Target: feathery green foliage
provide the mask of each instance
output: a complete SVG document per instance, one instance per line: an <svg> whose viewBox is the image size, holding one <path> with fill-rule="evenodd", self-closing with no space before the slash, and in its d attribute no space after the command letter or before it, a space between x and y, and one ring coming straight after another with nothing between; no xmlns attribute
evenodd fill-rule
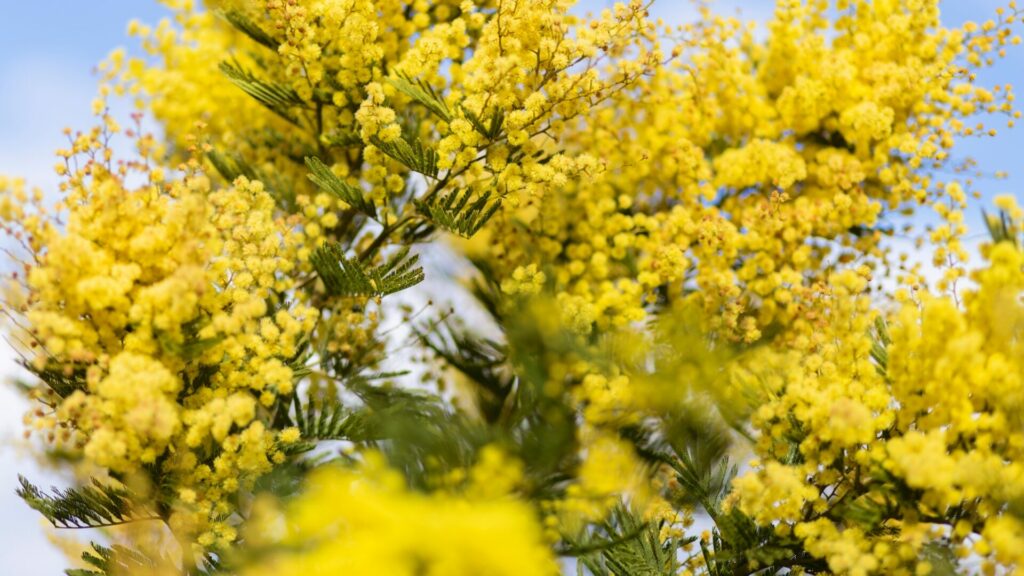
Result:
<svg viewBox="0 0 1024 576"><path fill-rule="evenodd" d="M274 113L294 124L298 124L298 118L294 111L295 108L303 106L304 102L292 88L268 82L260 79L236 61L225 61L220 64L221 71L228 77L230 81Z"/></svg>
<svg viewBox="0 0 1024 576"><path fill-rule="evenodd" d="M217 171L227 182L232 182L240 176L244 176L251 180L258 180L259 177L254 169L237 154L227 153L222 153L216 150L211 150L206 154L207 158Z"/></svg>
<svg viewBox="0 0 1024 576"><path fill-rule="evenodd" d="M1004 211L1000 211L995 215L991 215L983 210L982 212L985 223L991 239L995 243L1006 242L1010 242L1019 247L1018 238L1018 230L1014 229L1010 216Z"/></svg>
<svg viewBox="0 0 1024 576"><path fill-rule="evenodd" d="M294 421L300 432L303 440L308 441L335 440L361 440L367 436L365 416L360 412L351 410L339 403L326 403L310 399L303 405L296 394L293 398L294 410Z"/></svg>
<svg viewBox="0 0 1024 576"><path fill-rule="evenodd" d="M571 547L564 550L565 554L578 557L579 569L585 568L595 576L676 576L680 566L674 550L683 543L671 539L665 542L661 540L659 526L655 523L645 521L623 504L612 509L608 517L591 531L578 538L567 537Z"/></svg>
<svg viewBox="0 0 1024 576"><path fill-rule="evenodd" d="M219 570L219 562L213 555L205 555L201 562L184 570L180 569L174 560L164 555L153 557L136 550L117 544L108 547L92 542L91 546L92 550L83 552L81 558L91 568L81 569L70 569L65 571L67 576L132 576L138 574L169 573L180 573L184 576L213 576Z"/></svg>
<svg viewBox="0 0 1024 576"><path fill-rule="evenodd" d="M222 10L217 13L220 16L241 32L259 44L277 52L277 50L280 44L271 34L267 32L258 24L237 10Z"/></svg>
<svg viewBox="0 0 1024 576"><path fill-rule="evenodd" d="M490 140L494 140L501 134L505 117L504 111L499 109L494 110L487 119L487 123L485 125L483 118L464 107L460 107L465 117L473 126L476 131Z"/></svg>
<svg viewBox="0 0 1024 576"><path fill-rule="evenodd" d="M445 122L450 122L452 118L451 112L441 95L436 92L434 88L422 80L413 78L400 73L394 77L388 78L387 82L399 91L425 107Z"/></svg>
<svg viewBox="0 0 1024 576"><path fill-rule="evenodd" d="M379 297L403 290L421 282L424 278L423 268L415 266L418 261L418 255L410 255L408 246L400 248L382 265L375 267L365 267L356 260L348 258L344 253L344 249L338 243L324 243L311 255L311 262L330 294L337 295L362 295Z"/></svg>
<svg viewBox="0 0 1024 576"><path fill-rule="evenodd" d="M481 412L487 422L496 422L505 410L508 399L515 387L515 377L507 369L507 352L502 344L489 339L480 337L467 330L455 328L447 318L414 328L414 332L419 340L445 362L449 367L459 371L479 387L478 399Z"/></svg>
<svg viewBox="0 0 1024 576"><path fill-rule="evenodd" d="M884 318L880 316L875 321L874 327L871 334L872 338L872 346L870 354L880 375L884 376L888 368L888 348L891 343L891 339L888 329L888 325Z"/></svg>
<svg viewBox="0 0 1024 576"><path fill-rule="evenodd" d="M437 226L465 238L470 238L478 232L501 207L501 199L492 200L491 192L486 192L470 203L472 193L470 189L457 190L422 201L417 204L420 210L428 215Z"/></svg>
<svg viewBox="0 0 1024 576"><path fill-rule="evenodd" d="M28 362L18 362L22 367L42 381L51 390L61 398L65 398L77 390L82 390L86 389L85 371L81 369L72 370L70 373L64 369L47 365L40 367Z"/></svg>
<svg viewBox="0 0 1024 576"><path fill-rule="evenodd" d="M329 167L316 157L305 157L305 163L310 172L307 177L321 189L335 196L361 212L372 218L377 219L377 210L374 204L360 188L348 183L333 173Z"/></svg>
<svg viewBox="0 0 1024 576"><path fill-rule="evenodd" d="M47 494L19 474L20 487L15 491L29 506L38 511L57 528L91 528L117 525L135 521L160 519L158 515L125 488L104 484L93 478L92 485L62 490L54 487L52 494Z"/></svg>
<svg viewBox="0 0 1024 576"><path fill-rule="evenodd" d="M386 142L374 136L372 143L384 153L402 164L411 170L432 178L436 178L439 172L438 165L439 156L433 148L423 145L419 139L413 139L411 143L404 138L398 138Z"/></svg>

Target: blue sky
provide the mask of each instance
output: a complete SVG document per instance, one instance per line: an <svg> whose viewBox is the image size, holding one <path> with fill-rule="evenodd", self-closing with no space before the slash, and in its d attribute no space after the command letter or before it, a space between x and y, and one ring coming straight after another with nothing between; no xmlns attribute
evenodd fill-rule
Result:
<svg viewBox="0 0 1024 576"><path fill-rule="evenodd" d="M4 16L0 23L0 174L25 176L32 183L53 191L57 180L51 169L55 162L53 152L67 143L61 131L64 127L87 128L92 125L90 104L95 91L94 67L112 49L125 43L127 22L133 17L155 22L165 12L153 1L127 0L38 0L31 2L3 2ZM64 480L50 472L41 470L31 461L20 457L21 416L27 406L7 382L0 384L0 574L15 576L58 576L67 565L65 558L47 542L39 514L28 508L14 493L19 472L42 484L66 484ZM0 341L0 373L11 374L13 370L12 354Z"/></svg>
<svg viewBox="0 0 1024 576"><path fill-rule="evenodd" d="M94 66L113 48L126 43L125 26L132 17L152 23L165 13L154 0L36 0L32 2L6 2L0 32L0 173L24 176L34 183L52 190L56 181L50 168L54 163L53 151L65 144L61 131L65 126L84 128L91 126L90 103L95 90ZM9 386L0 386L0 574L40 576L61 574L65 559L46 541L38 516L15 497L16 473L23 473L40 482L62 484L62 479L18 457L14 440L20 436L20 421L25 405ZM981 181L979 187L988 195L1024 190L1024 132L1003 130L998 140L983 139L964 142L959 154L976 157L985 171L1008 170L1012 178L1007 181ZM948 0L944 5L944 19L951 25L972 17L984 20L1001 3L994 0ZM1024 51L1017 50L993 72L982 76L988 81L1013 84L1024 90ZM762 20L770 13L773 3L769 0L721 0L718 7L730 12L741 5L745 15ZM689 3L678 0L659 0L655 13L677 23L691 13ZM0 350L0 373L10 373L13 365L7 349ZM583 8L598 8L611 3L594 0L581 2ZM978 214L970 214L969 222L978 225Z"/></svg>

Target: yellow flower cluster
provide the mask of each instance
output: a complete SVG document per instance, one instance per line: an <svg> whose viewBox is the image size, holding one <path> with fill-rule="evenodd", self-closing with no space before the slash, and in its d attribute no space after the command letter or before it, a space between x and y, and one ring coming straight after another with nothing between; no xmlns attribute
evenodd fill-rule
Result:
<svg viewBox="0 0 1024 576"><path fill-rule="evenodd" d="M628 0L584 18L562 0L164 0L175 16L155 26L130 24L146 55L110 54L97 107L103 126L72 137L58 167L63 195L55 211L20 181L0 179L0 226L27 255L7 287L7 308L40 379L31 426L132 489L146 484L188 558L211 552L251 574L555 574L554 549L568 550L596 574L629 549L637 561L662 554L652 572L756 573L766 568L862 575L936 573L944 549L991 572L1024 568L1024 303L1024 251L1010 238L1024 226L1024 214L1011 199L1000 199L1002 235L982 249L988 265L967 277L964 217L971 185L936 176L959 168L951 151L963 138L995 134L986 123L996 115L1017 118L1011 86L985 87L977 74L1003 56L1022 13L1013 3L985 24L943 25L937 0L779 0L765 32L702 8L698 22L676 27L651 19L644 0ZM503 337L476 340L476 330L442 332L443 321L412 328L414 340L444 360L487 409L447 412L451 393L438 403L377 382L392 340L379 326L392 309L382 298L423 278L406 250L443 230L480 273L474 288ZM902 217L931 208L942 222L920 233L943 277L933 286L895 261L886 240ZM166 144L131 130L140 158L117 162L108 141L123 131L103 109L109 92L133 95L163 126ZM289 491L317 462L300 455L320 441L343 441L348 467L324 466L281 513L255 493L257 480L274 470L270 490ZM733 430L751 439L756 458L732 484L725 459ZM697 541L683 538L698 504L718 526ZM894 279L900 288L882 307L876 289ZM229 559L242 529L246 550Z"/></svg>
<svg viewBox="0 0 1024 576"><path fill-rule="evenodd" d="M599 169L557 185L565 191L549 194L507 220L496 220L491 237L481 238L479 249L504 277L532 263L555 281L554 292L575 298L598 329L639 320L662 298L678 299L691 285L707 310L709 327L748 341L756 340L766 327L785 326L800 312L793 290L813 285L835 261L866 257L874 267L885 262L879 245L888 231L879 223L883 212L912 203L933 203L952 224L949 250L957 257L962 189L939 182L923 170L950 166L949 151L957 139L984 132L966 121L976 113L1013 115L1010 87L984 88L970 71L985 66L1012 42L1013 13L1001 10L1000 21L981 27L945 28L939 21L938 0L921 2L779 2L765 42L735 19L721 18L705 10L702 22L681 28L673 59L588 113L589 122L563 125L559 135L562 149L583 151L597 159Z"/></svg>
<svg viewBox="0 0 1024 576"><path fill-rule="evenodd" d="M128 59L116 52L107 64L108 74L121 90L141 95L175 142L183 142L195 117L209 118L207 130L214 150L229 150L255 170L279 196L293 196L295 206L283 206L297 214L309 249L328 239L360 251L379 244L359 232L347 203L311 189L303 163L288 159L314 154L327 161L336 175L365 192L385 226L402 227L415 215L414 204L394 201L422 184L409 178L409 168L389 154L387 146L436 142L438 176L427 174L428 197L455 187L498 198L517 208L515 216L495 215L495 235L548 221L544 203L557 200L572 182L589 180L604 169L587 151L571 154L557 153L563 133L662 63L655 24L648 19L646 4L633 0L587 20L572 14L566 1L441 2L261 0L257 2L212 2L210 11L196 11L189 2L176 5L175 23L165 22L153 29L137 24L131 27L158 62ZM595 320L619 325L642 318L640 285L618 294L596 283L594 292L607 295L595 303L588 294L562 294L564 318L585 334ZM548 279L541 263L525 261L499 282L505 295L519 299L540 293ZM682 250L668 247L644 263L646 287L682 278L674 267L685 261ZM257 102L237 80L239 69L249 74L248 80L289 95L286 102ZM362 339L372 343L375 321L358 320L357 306L342 302L333 307L349 319L331 324L338 327L366 324L370 330ZM312 337L330 347L351 349L356 358L361 344L325 331ZM626 218L611 254L625 259L635 239ZM522 259L522 247L503 242L493 244L502 263ZM428 112L410 94L408 87L433 93L435 101ZM595 225L620 207L615 202L588 211ZM243 18L263 35L247 37L227 20ZM553 257L561 250L559 239L551 236L541 250ZM606 253L594 252L594 267L606 262L605 278L613 274ZM213 415L195 414L197 425L214 428ZM236 71L226 76L217 65L224 61Z"/></svg>
<svg viewBox="0 0 1024 576"><path fill-rule="evenodd" d="M525 295L535 290L527 279L542 274L557 303L563 327L590 337L618 330L632 331L653 313L699 304L705 328L733 340L753 343L766 333L787 335L786 344L807 355L815 371L821 366L837 384L823 387L819 376L794 380L786 409L800 410L802 418L822 425L826 436L806 439L808 453L826 451L825 458L884 429L888 422L875 414L892 398L873 384L846 385L876 371L869 361L870 300L859 296L886 263L882 217L908 205L929 203L949 222L946 249L958 262L966 259L958 239L962 233L963 188L935 181L928 170L950 166L949 151L957 139L979 133L965 119L974 113L1012 114L1010 88L986 89L971 74L1010 42L1011 15L984 30L946 28L939 22L938 2L779 2L764 42L740 22L706 13L700 24L683 27L671 61L632 82L586 113L586 122L555 124L560 156L589 161L577 177L551 179L463 248L473 257L485 261L507 295ZM573 396L592 425L616 426L643 418L643 382L620 368L608 369L570 359L560 359L551 373L577 386ZM825 343L826 327L837 318L852 317L841 342ZM834 276L838 264L857 260L861 267ZM592 448L586 435L580 438L586 452Z"/></svg>
<svg viewBox="0 0 1024 576"><path fill-rule="evenodd" d="M293 284L287 273L295 266L299 237L273 217L274 202L258 183L239 178L230 188L213 189L209 180L189 166L182 178L166 182L158 170L149 168L150 157L115 164L106 145L117 129L107 117L106 127L73 137L71 148L60 153L66 160L64 194L50 220L28 217L18 210L11 211L4 227L30 237L24 281L8 286L18 295L11 313L23 318L29 333L21 335L35 351L31 364L53 390L39 394L50 407L47 424L73 433L67 448L81 449L87 461L111 471L121 479L157 478L172 490L191 494L189 506L177 513L174 528L197 533L204 544L231 542L234 529L226 523L233 510L232 495L270 469L272 460L282 458L277 433L266 428L266 408L293 392L293 373L289 363L318 314L280 298ZM145 150L149 137L139 137L140 149ZM61 379L65 386L54 387L51 378Z"/></svg>
<svg viewBox="0 0 1024 576"><path fill-rule="evenodd" d="M1021 431L1024 372L1021 335L1024 330L1024 252L1012 241L1001 241L985 249L989 264L972 275L976 288L964 292L962 307L951 296L905 295L899 309L877 328L874 342L868 330L871 317L861 278L839 278L820 306L829 306L827 315L793 341L801 362L780 370L778 384L765 390L769 399L757 410L753 423L761 432L758 451L767 462L736 482L733 503L752 517L803 540L809 552L826 560L833 572L856 574L909 574L929 570L925 548L934 542L948 543L959 558L978 557L987 571L1021 566L1021 531L1015 510L1024 497L1024 436Z"/></svg>
<svg viewBox="0 0 1024 576"><path fill-rule="evenodd" d="M311 477L305 493L288 507L284 516L268 513L251 526L263 544L277 543L296 548L293 552L274 552L241 573L247 576L317 574L468 576L481 574L508 575L557 575L558 568L534 511L508 494L495 494L487 484L493 479L489 473L471 468L468 494L440 492L425 494L409 491L401 474L389 469L381 457L371 452L356 470L324 468ZM473 494L474 486L484 489L489 495ZM479 466L487 469L493 465L483 461Z"/></svg>
<svg viewBox="0 0 1024 576"><path fill-rule="evenodd" d="M131 31L143 38L145 49L160 60L155 66L117 52L105 63L108 77L116 80L118 89L146 97L142 102L166 125L172 141L183 142L194 119L207 118L214 147L231 151L296 195L311 194L303 165L288 159L313 153L333 159L340 176L356 176L384 211L389 209L387 198L404 190L406 168L382 154L373 144L430 135L438 141L439 166L480 189L497 187L503 197L532 203L552 181L557 185L594 169L592 159L538 158L544 148L531 139L546 138L658 64L661 55L645 48L654 33L641 2L635 1L586 22L568 13L569 2L475 2L326 1L306 2L275 0L240 2L214 1L210 11L197 11L191 3L175 4L175 23L165 21L155 28L133 23ZM413 134L403 134L399 112L411 106L410 96L397 90L392 80L408 76L441 94L442 117L423 116ZM226 61L262 85L289 95L265 107L234 85L217 65ZM216 11L246 20L263 32L258 44L215 15ZM632 49L643 51L634 58L608 59ZM327 211L340 205L332 198Z"/></svg>
<svg viewBox="0 0 1024 576"><path fill-rule="evenodd" d="M874 383L846 385L876 371L869 361L870 300L860 295L885 264L883 215L915 203L930 203L950 224L942 241L956 262L967 258L959 244L965 195L959 185L937 182L928 170L949 166L949 151L957 139L980 133L966 121L972 113L1013 114L1010 88L990 90L978 85L972 72L1011 42L1010 27L1015 17L1003 13L998 24L981 30L945 28L939 21L938 2L785 2L779 2L764 43L737 21L705 13L701 24L684 27L672 60L588 112L588 122L565 124L559 134L560 150L584 152L598 161L583 177L549 183L544 194L497 219L466 251L486 261L508 293L533 266L550 282L565 327L584 335L633 328L653 313L697 303L704 309L703 326L730 339L756 343L765 332L789 334L785 341L836 384L823 387L823 377L793 379L784 410L799 410L801 421L820 423L824 436L811 435L805 442L809 455L821 450L826 461L844 447L873 437L890 423L877 414L892 398ZM595 425L642 419L643 382L627 373L569 360L557 373L580 385L574 396ZM825 342L828 324L850 317L840 342ZM857 260L862 267L834 276L835 265ZM764 436L777 438L782 429L770 429ZM949 282L963 273L953 269Z"/></svg>

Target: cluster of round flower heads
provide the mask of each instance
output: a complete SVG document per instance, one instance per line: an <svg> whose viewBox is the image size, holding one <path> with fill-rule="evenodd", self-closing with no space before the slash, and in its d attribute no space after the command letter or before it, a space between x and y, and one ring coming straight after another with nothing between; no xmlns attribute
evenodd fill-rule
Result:
<svg viewBox="0 0 1024 576"><path fill-rule="evenodd" d="M1021 389L1024 367L1020 348L1024 314L1020 298L1024 285L1024 251L1009 239L986 246L987 265L973 273L974 288L962 291L962 307L950 296L900 294L899 309L887 318L871 311L867 297L860 295L865 279L853 277L837 285L826 298L834 308L795 340L787 362L776 364L776 384L763 389L764 398L752 420L761 435L756 449L761 458L752 472L737 479L732 501L744 512L804 541L809 552L826 560L831 571L847 573L900 573L925 570L927 547L942 541L961 558L975 557L988 573L1000 566L1020 566L1024 532L1014 510L1021 500L1022 436L1019 425L1022 416ZM1016 230L1021 228L1021 210L1014 208ZM1012 199L1006 196L1000 203L1012 208Z"/></svg>
<svg viewBox="0 0 1024 576"><path fill-rule="evenodd" d="M609 104L591 112L592 121L566 124L549 146L595 158L594 168L536 195L530 205L494 222L493 235L479 238L480 249L503 275L515 275L522 266L537 265L555 284L555 292L583 300L589 310L582 312L598 328L640 320L655 300L690 295L708 310L710 327L746 341L756 341L764 329L787 325L802 305L795 293L821 279L833 264L857 258L874 267L886 265L880 248L894 210L918 204L933 204L949 222L949 251L959 260L964 186L934 179L934 169L956 168L948 152L957 139L987 133L966 122L978 114L1005 115L1012 125L1014 96L1009 86L983 87L976 82L974 72L1018 40L1012 33L1016 10L1000 11L1000 21L959 29L941 25L936 2L839 2L837 18L828 16L828 3L780 2L763 43L737 21L709 15L699 24L683 28L677 57L610 98Z"/></svg>
<svg viewBox="0 0 1024 576"><path fill-rule="evenodd" d="M981 558L987 571L1023 563L1024 527L1018 518L1021 435L1021 250L1010 241L995 242L968 289L963 217L972 185L935 176L960 169L951 152L959 139L994 134L978 117L1018 119L1011 86L983 87L975 75L1004 54L1022 14L1013 2L984 25L943 26L937 0L780 0L763 38L752 27L702 8L699 21L676 29L649 18L645 1L622 2L592 17L576 16L569 1L211 0L203 11L190 0L170 0L176 17L153 28L132 23L149 59L114 52L103 68L115 91L136 95L167 131L168 149L139 135L140 160L115 164L107 140L121 129L105 114L103 127L71 139L58 212L49 212L17 182L0 181L0 219L29 256L11 285L8 313L22 325L44 406L33 423L117 478L147 477L170 495L165 521L202 550L225 549L236 537L244 492L283 460L300 433L275 421L303 396L340 395L348 377L382 364L380 313L369 294L334 294L314 276L311 253L326 242L350 257L344 270L385 265L384 253L445 228L471 238L452 243L478 266L491 313L509 339L492 347L506 355L483 370L521 371L514 384L473 394L505 394L497 418L517 423L508 438L527 435L523 406L562 402L572 429L564 467L540 480L492 446L454 469L431 495L410 491L373 450L352 457L359 465L317 474L284 516L268 511L268 546L311 544L301 555L275 547L253 574L328 568L358 573L554 573L549 545L559 538L586 537L625 506L655 527L666 549L702 547L681 563L698 572L726 532L694 542L681 538L693 521L694 495L682 495L680 468L650 461L666 428L644 437L645 425L724 416L752 438L757 460L729 487L699 502L717 514L742 515L776 548L737 553L752 572L781 559L776 553L839 573L929 573L936 545ZM932 208L943 221L926 236L943 271L934 296L918 269L907 268L886 243L900 213ZM475 236L470 223L439 225L438 207L459 196L497 208ZM324 362L317 374L298 373L294 362L308 340ZM886 278L900 283L892 310L876 311L874 292ZM536 337L523 354L511 333L525 323ZM1014 203L1001 199L1013 229L1024 224ZM329 168L310 181L311 156ZM517 495L537 499L539 521ZM316 385L295 394L301 377Z"/></svg>
<svg viewBox="0 0 1024 576"><path fill-rule="evenodd" d="M521 574L558 575L558 565L530 507L503 490L521 481L521 472L498 449L488 446L460 489L440 490L430 495L409 491L401 474L389 468L380 454L368 453L363 463L353 470L325 469L311 477L307 491L283 511L268 504L260 508L249 528L257 546L285 544L241 572L247 576L333 572L367 576L385 573L398 576L467 574L517 575Z"/></svg>
<svg viewBox="0 0 1024 576"><path fill-rule="evenodd" d="M545 201L559 198L574 182L590 180L604 169L591 154L560 154L551 147L573 125L587 122L596 106L608 110L615 94L650 73L666 59L657 46L657 26L647 18L647 5L639 1L621 4L590 20L572 14L569 2L342 2L265 1L255 2L215 2L210 11L197 11L189 2L176 6L175 24L130 27L156 61L150 63L115 53L105 67L118 89L135 95L163 123L172 142L184 142L196 117L209 117L206 131L215 150L229 150L261 173L278 195L294 198L296 221L311 249L326 239L361 252L375 241L343 216L353 207L310 186L305 165L289 159L309 153L327 160L334 174L360 189L372 202L378 221L394 227L416 213L415 203L398 201L420 185L384 147L402 140L426 142L436 152L439 174L427 174L426 184L441 192L456 188L499 199L516 209L515 215L500 212L492 219L513 230L523 218L533 226L547 220ZM498 265L501 287L511 296L537 295L544 286L546 261L523 262L518 272ZM286 106L270 109L237 88L223 73L225 57L235 72L291 93ZM606 307L630 308L629 319L641 320L639 288L622 297L609 294ZM246 37L226 20L242 17L256 24L273 46ZM397 79L436 93L434 108L424 111ZM652 262L647 287L682 278L662 264ZM603 310L589 311L591 303L567 292L558 298L594 317L603 317ZM624 221L616 257L631 249L628 221ZM663 251L669 262L682 261L682 252L670 246ZM350 319L370 311L338 306ZM348 348L349 344L320 334L331 346ZM495 250L518 249L508 242L494 243ZM555 254L557 240L553 239L544 254ZM376 320L365 320L372 333ZM614 212L616 203L599 210Z"/></svg>
<svg viewBox="0 0 1024 576"><path fill-rule="evenodd" d="M108 143L120 129L105 115L105 127L74 135L64 156L62 194L55 208L35 211L19 202L4 214L4 228L21 238L27 253L9 288L6 315L25 330L15 332L25 345L25 364L42 379L37 397L48 407L38 415L36 427L60 434L50 438L125 481L160 478L162 488L189 495L176 515L176 528L197 535L204 544L232 541L232 528L223 522L233 513L232 496L239 488L250 484L282 457L281 444L296 440L295 435L267 429L267 408L293 392L292 358L298 355L300 342L317 318L316 311L280 298L293 284L287 272L295 267L301 238L274 217L274 203L260 183L240 178L229 187L216 189L194 166L185 165L182 177L167 180L161 170L150 168L150 136L136 136L142 156L134 161L116 162ZM15 199L23 194L16 187L6 186Z"/></svg>

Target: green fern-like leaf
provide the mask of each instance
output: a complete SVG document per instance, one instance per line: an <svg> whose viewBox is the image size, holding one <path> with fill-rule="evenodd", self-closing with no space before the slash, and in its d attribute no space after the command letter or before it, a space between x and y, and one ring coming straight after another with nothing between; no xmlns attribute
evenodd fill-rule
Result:
<svg viewBox="0 0 1024 576"><path fill-rule="evenodd" d="M413 328L413 332L424 345L430 349L450 367L462 373L477 386L479 407L486 422L496 422L502 415L510 397L515 388L515 377L507 368L507 348L500 343L476 335L467 330L457 329L446 319Z"/></svg>
<svg viewBox="0 0 1024 576"><path fill-rule="evenodd" d="M491 192L485 193L474 201L470 202L472 195L470 189L461 191L456 190L444 195L417 204L420 210L429 216L435 225L465 238L470 238L478 232L501 207L501 199L492 200Z"/></svg>
<svg viewBox="0 0 1024 576"><path fill-rule="evenodd" d="M280 44L275 38L256 23L240 12L233 10L225 10L217 13L223 18L240 31L256 42L272 50L277 51Z"/></svg>
<svg viewBox="0 0 1024 576"><path fill-rule="evenodd" d="M350 296L359 295L379 297L403 290L421 282L424 278L423 269L415 266L418 261L418 255L409 255L409 247L404 247L399 250L381 266L366 268L356 260L347 258L342 247L335 243L324 243L311 255L311 262L330 294Z"/></svg>
<svg viewBox="0 0 1024 576"><path fill-rule="evenodd" d="M940 542L932 542L925 545L921 555L929 564L931 568L929 574L935 576L955 576L962 573L956 554L948 544L944 544Z"/></svg>
<svg viewBox="0 0 1024 576"><path fill-rule="evenodd" d="M30 362L18 362L22 367L37 377L61 398L65 398L73 392L86 389L86 377L84 368L74 368L70 371L66 371L65 367L49 363L40 369Z"/></svg>
<svg viewBox="0 0 1024 576"><path fill-rule="evenodd" d="M451 111L440 95L427 83L418 79L413 79L400 73L395 77L389 78L388 82L399 91L425 107L445 122L450 122L452 118Z"/></svg>
<svg viewBox="0 0 1024 576"><path fill-rule="evenodd" d="M376 207L361 189L346 182L333 173L329 167L316 157L305 157L305 163L310 172L307 177L321 189L337 197L361 212L372 218L377 219Z"/></svg>
<svg viewBox="0 0 1024 576"><path fill-rule="evenodd" d="M496 139L501 133L504 122L504 111L496 109L492 112L486 122L481 117L464 107L460 107L464 116L473 126L476 131L490 140Z"/></svg>
<svg viewBox="0 0 1024 576"><path fill-rule="evenodd" d="M81 556L84 562L95 568L97 570L69 570L65 572L70 576L91 576L96 574L111 575L126 575L141 571L143 569L152 569L158 567L163 559L166 567L173 568L173 563L161 558L151 558L135 550L116 544L108 548L93 542L91 544L92 550L83 552Z"/></svg>
<svg viewBox="0 0 1024 576"><path fill-rule="evenodd" d="M304 441L341 440L360 440L365 438L367 434L365 419L362 413L348 409L339 403L318 403L313 400L308 401L304 407L296 395L293 399L296 424Z"/></svg>
<svg viewBox="0 0 1024 576"><path fill-rule="evenodd" d="M659 528L656 524L642 520L625 506L621 505L614 509L607 519L587 534L582 542L566 537L571 546L564 553L579 557L580 563L592 573L601 576L673 576L678 573L679 565L675 552L682 543L674 540L661 542Z"/></svg>
<svg viewBox="0 0 1024 576"><path fill-rule="evenodd" d="M293 109L303 106L304 102L292 88L264 81L260 79L237 62L233 61L225 61L220 64L221 71L237 86L264 106L276 114L292 123L297 125L299 121Z"/></svg>
<svg viewBox="0 0 1024 576"><path fill-rule="evenodd" d="M738 467L730 464L728 457L723 457L720 461L711 463L703 462L688 451L683 451L675 460L670 463L675 470L677 479L684 490L705 508L708 513L714 518L719 513L730 482L738 471Z"/></svg>
<svg viewBox="0 0 1024 576"><path fill-rule="evenodd" d="M215 557L207 555L195 565L183 571L172 558L163 554L153 557L142 552L117 544L108 547L92 542L91 549L83 552L81 559L92 568L84 569L70 569L65 571L66 576L130 576L138 574L151 574L180 573L186 576L213 576L219 569L219 562Z"/></svg>
<svg viewBox="0 0 1024 576"><path fill-rule="evenodd" d="M629 533L638 532L636 537L626 539L606 549L603 553L606 564L615 576L673 576L678 573L674 554L675 550L664 547L660 541L658 528L650 523L645 523L635 516L627 512L619 512L618 527L622 532Z"/></svg>
<svg viewBox="0 0 1024 576"><path fill-rule="evenodd" d="M885 376L887 372L888 360L888 347L891 343L891 339L886 321L882 317L878 317L875 322L875 325L872 331L872 346L870 354L875 363L876 369L880 375Z"/></svg>
<svg viewBox="0 0 1024 576"><path fill-rule="evenodd" d="M197 338L189 339L183 343L179 343L163 334L159 334L157 340L163 350L185 359L192 360L198 358L225 340L223 337L206 338L202 339Z"/></svg>
<svg viewBox="0 0 1024 576"><path fill-rule="evenodd" d="M384 153L404 165L411 170L432 178L436 178L438 174L438 155L435 150L424 145L418 140L414 140L410 143L405 138L399 138L386 142L374 137L371 142Z"/></svg>
<svg viewBox="0 0 1024 576"><path fill-rule="evenodd" d="M442 398L425 392L405 389L388 384L372 385L360 377L346 382L348 390L357 395L363 404L369 438L383 452L394 467L402 471L413 485L425 487L436 470L462 468L472 463L481 447L496 441L491 429L456 411Z"/></svg>
<svg viewBox="0 0 1024 576"><path fill-rule="evenodd" d="M342 148L347 148L362 144L362 140L360 136L357 132L349 131L340 131L324 134L321 138L322 142L330 146L334 146Z"/></svg>
<svg viewBox="0 0 1024 576"><path fill-rule="evenodd" d="M1010 242L1018 246L1017 229L1016 231L1009 216L1005 211L1001 211L996 215L991 215L983 211L983 217L990 236L994 244L1005 242Z"/></svg>
<svg viewBox="0 0 1024 576"><path fill-rule="evenodd" d="M51 494L47 494L19 475L20 486L16 492L29 506L38 511L57 528L91 528L117 525L135 521L159 519L159 516L138 501L127 489L103 484L96 480L90 485L79 488L61 489L54 488Z"/></svg>
<svg viewBox="0 0 1024 576"><path fill-rule="evenodd" d="M380 294L385 295L403 290L421 282L424 278L423 268L415 266L419 259L418 255L409 255L410 249L402 246L384 265L370 270L370 275Z"/></svg>
<svg viewBox="0 0 1024 576"><path fill-rule="evenodd" d="M238 155L234 154L222 154L216 150L212 150L207 153L207 158L221 176L228 182L232 182L241 176L245 176L248 180L258 180L260 179L254 169Z"/></svg>

